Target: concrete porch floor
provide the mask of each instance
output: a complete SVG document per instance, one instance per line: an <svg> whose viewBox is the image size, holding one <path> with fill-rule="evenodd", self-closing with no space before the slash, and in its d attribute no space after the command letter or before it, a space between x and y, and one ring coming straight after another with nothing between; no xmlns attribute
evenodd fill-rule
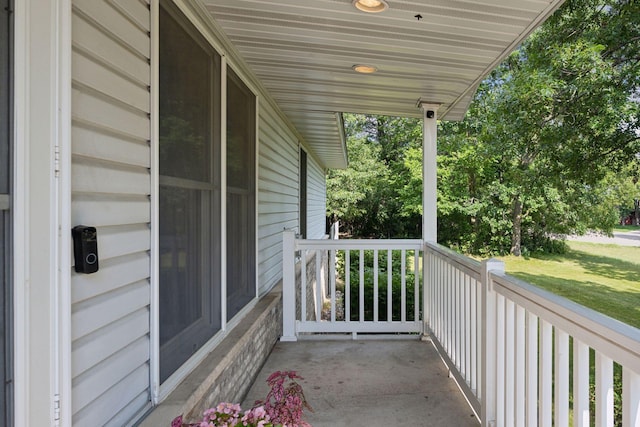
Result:
<svg viewBox="0 0 640 427"><path fill-rule="evenodd" d="M453 379L449 378L445 367L431 343L417 340L340 340L328 341L305 340L294 343L278 343L260 372L241 407L249 409L257 399L263 399L269 391L265 380L274 371L294 370L305 379L299 381L314 412L306 412L306 419L313 427L366 426L390 426L403 425L436 427L455 426L479 426L478 422Z"/></svg>

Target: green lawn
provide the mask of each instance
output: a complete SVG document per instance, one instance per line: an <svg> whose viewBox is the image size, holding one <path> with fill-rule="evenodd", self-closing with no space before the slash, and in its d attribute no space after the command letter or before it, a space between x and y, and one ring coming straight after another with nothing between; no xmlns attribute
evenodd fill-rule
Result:
<svg viewBox="0 0 640 427"><path fill-rule="evenodd" d="M613 227L613 231L629 231L640 230L640 226L630 225L618 225Z"/></svg>
<svg viewBox="0 0 640 427"><path fill-rule="evenodd" d="M626 247L614 245L576 242L569 241L567 254L542 255L533 257L503 257L507 273L570 299L576 302L634 326L640 328L640 247Z"/></svg>

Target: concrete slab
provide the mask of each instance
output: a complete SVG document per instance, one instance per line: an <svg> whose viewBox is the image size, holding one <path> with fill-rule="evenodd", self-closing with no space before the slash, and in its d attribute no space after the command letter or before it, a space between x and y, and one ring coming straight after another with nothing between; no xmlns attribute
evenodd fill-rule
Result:
<svg viewBox="0 0 640 427"><path fill-rule="evenodd" d="M308 401L316 412L307 414L306 419L313 427L368 426L390 426L403 425L436 427L440 426L477 427L479 423L453 380L449 378L445 367L431 343L417 340L382 340L346 341L301 341L294 343L278 343L260 373L241 407L249 409L257 399L263 399L269 391L265 381L273 371L294 370L305 379L300 381Z"/></svg>

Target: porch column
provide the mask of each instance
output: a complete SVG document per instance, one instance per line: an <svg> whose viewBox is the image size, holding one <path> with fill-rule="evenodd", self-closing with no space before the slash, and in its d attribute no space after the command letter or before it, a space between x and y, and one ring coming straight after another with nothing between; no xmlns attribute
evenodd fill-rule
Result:
<svg viewBox="0 0 640 427"><path fill-rule="evenodd" d="M293 230L285 229L283 233L283 262L282 266L283 272L283 295L282 299L283 309L283 334L280 338L280 341L287 342L293 342L297 341L296 328L296 291L295 287L296 283L295 264L295 234ZM305 262L301 261L301 268L305 268Z"/></svg>
<svg viewBox="0 0 640 427"><path fill-rule="evenodd" d="M439 104L430 103L419 101L419 105L423 113L423 192L422 201L423 205L422 228L423 241L437 243L437 111Z"/></svg>

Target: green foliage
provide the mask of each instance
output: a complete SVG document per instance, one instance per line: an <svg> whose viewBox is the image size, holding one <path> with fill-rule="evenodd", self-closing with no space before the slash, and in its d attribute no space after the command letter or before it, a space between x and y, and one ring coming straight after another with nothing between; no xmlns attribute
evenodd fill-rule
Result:
<svg viewBox="0 0 640 427"><path fill-rule="evenodd" d="M441 243L464 252L486 255L511 253L516 255L565 250L554 237L594 229L609 232L619 221L621 212L640 209L638 153L640 148L640 5L635 1L568 0L553 16L492 72L480 86L464 120L460 122L440 122L438 141L438 235ZM332 172L328 182L329 213L341 220L347 230L358 237L419 237L422 211L422 175L421 124L420 120L346 115L351 171Z"/></svg>
<svg viewBox="0 0 640 427"><path fill-rule="evenodd" d="M348 137L347 141L350 163L349 169L329 171L327 182L327 213L330 218L341 220L342 230L358 237L374 237L381 238L404 237L420 237L420 212L410 213L404 209L403 197L399 197L399 191L405 184L408 178L408 171L404 164L404 160L407 150L421 145L421 129L417 120L388 117L375 117L360 115L345 115L345 126Z"/></svg>

